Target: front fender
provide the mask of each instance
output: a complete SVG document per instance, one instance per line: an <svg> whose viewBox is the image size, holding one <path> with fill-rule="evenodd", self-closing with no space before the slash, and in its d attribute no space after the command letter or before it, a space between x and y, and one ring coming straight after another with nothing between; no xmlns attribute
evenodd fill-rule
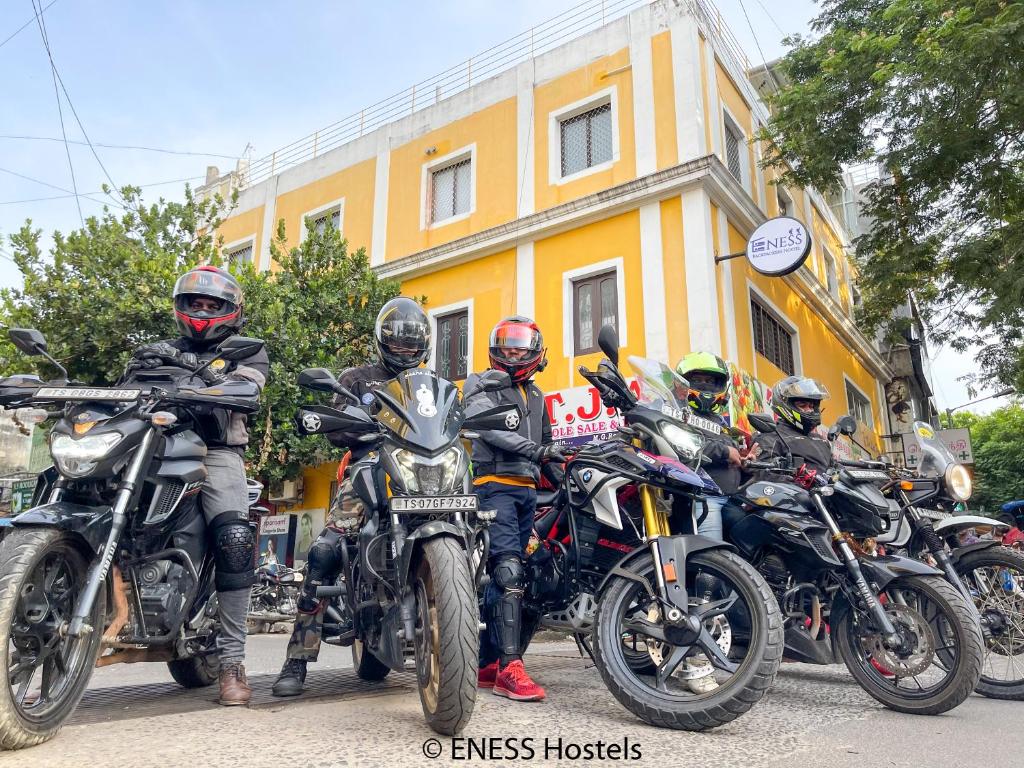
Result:
<svg viewBox="0 0 1024 768"><path fill-rule="evenodd" d="M962 557L973 552L996 546L1001 546L1000 543L994 540L982 540L970 544L959 546L952 550L951 555L954 563L958 563Z"/></svg>
<svg viewBox="0 0 1024 768"><path fill-rule="evenodd" d="M454 538L463 550L468 550L467 535L466 530L450 522L439 520L435 520L418 527L405 537L405 542L400 560L400 583L406 582L415 555L423 542L440 537L449 537Z"/></svg>
<svg viewBox="0 0 1024 768"><path fill-rule="evenodd" d="M978 526L1010 528L1009 525L993 518L970 515L959 515L944 519L934 524L935 531L941 536L945 536L955 532Z"/></svg>
<svg viewBox="0 0 1024 768"><path fill-rule="evenodd" d="M13 519L11 524L16 528L41 527L52 527L77 535L95 552L106 542L112 525L112 508L108 506L89 506L66 502L54 502L29 509Z"/></svg>
<svg viewBox="0 0 1024 768"><path fill-rule="evenodd" d="M868 581L876 583L880 590L884 589L889 583L898 578L912 575L944 577L941 571L913 558L898 556L887 555L875 557L859 557L858 560L865 577Z"/></svg>

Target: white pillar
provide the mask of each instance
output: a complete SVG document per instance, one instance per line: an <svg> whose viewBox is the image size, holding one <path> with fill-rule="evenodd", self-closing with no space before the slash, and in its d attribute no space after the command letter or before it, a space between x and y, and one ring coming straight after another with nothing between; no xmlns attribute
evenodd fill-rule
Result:
<svg viewBox="0 0 1024 768"><path fill-rule="evenodd" d="M385 129L381 134L376 161L373 216L370 262L372 267L384 265L386 254L387 221L389 194L390 142L389 132Z"/></svg>
<svg viewBox="0 0 1024 768"><path fill-rule="evenodd" d="M630 60L633 91L634 127L636 151L636 173L638 177L650 174L657 170L657 162L655 124L655 108L653 86L653 65L651 41L652 28L651 5L640 8L629 15L630 48Z"/></svg>
<svg viewBox="0 0 1024 768"><path fill-rule="evenodd" d="M714 257L715 244L711 224L711 212L710 201L703 189L699 188L682 193L682 206L687 303L690 343L690 351L706 351L722 355L717 286Z"/></svg>
<svg viewBox="0 0 1024 768"><path fill-rule="evenodd" d="M276 208L278 184L280 176L275 174L264 182L264 206L262 240L260 247L257 268L261 270L270 270L271 256L271 243L276 233Z"/></svg>
<svg viewBox="0 0 1024 768"><path fill-rule="evenodd" d="M640 207L640 232L643 312L645 332L645 355L649 358L670 364L674 363L668 359L669 354L663 248L662 239L660 202L653 202Z"/></svg>
<svg viewBox="0 0 1024 768"><path fill-rule="evenodd" d="M534 246L533 242L518 244L516 252L516 313L534 319L535 305L534 266Z"/></svg>
<svg viewBox="0 0 1024 768"><path fill-rule="evenodd" d="M674 86L678 157L678 162L683 163L708 154L705 132L704 110L700 64L700 51L697 24L692 15L687 14L670 27L670 35Z"/></svg>
<svg viewBox="0 0 1024 768"><path fill-rule="evenodd" d="M535 63L532 59L520 65L517 69L517 183L516 191L517 216L521 218L534 213L535 197L534 179L535 175L535 155L534 148L536 140L534 134L534 85Z"/></svg>

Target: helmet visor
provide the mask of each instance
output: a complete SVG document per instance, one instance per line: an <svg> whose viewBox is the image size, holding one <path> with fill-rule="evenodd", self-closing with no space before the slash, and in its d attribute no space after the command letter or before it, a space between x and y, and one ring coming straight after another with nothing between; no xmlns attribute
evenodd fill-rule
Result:
<svg viewBox="0 0 1024 768"><path fill-rule="evenodd" d="M217 271L205 269L193 269L180 277L175 285L173 296L176 301L181 297L196 295L217 299L231 305L232 310L240 304L241 298L241 290L239 285L230 275Z"/></svg>
<svg viewBox="0 0 1024 768"><path fill-rule="evenodd" d="M828 389L814 379L799 377L795 377L780 383L777 394L780 398L788 400L797 399L820 401L829 397Z"/></svg>
<svg viewBox="0 0 1024 768"><path fill-rule="evenodd" d="M396 314L380 320L378 336L380 343L394 352L421 352L429 349L431 336L429 324L420 318L404 318Z"/></svg>
<svg viewBox="0 0 1024 768"><path fill-rule="evenodd" d="M541 334L537 329L526 324L510 323L498 325L492 332L490 342L490 348L519 349L535 352L541 351L542 341Z"/></svg>

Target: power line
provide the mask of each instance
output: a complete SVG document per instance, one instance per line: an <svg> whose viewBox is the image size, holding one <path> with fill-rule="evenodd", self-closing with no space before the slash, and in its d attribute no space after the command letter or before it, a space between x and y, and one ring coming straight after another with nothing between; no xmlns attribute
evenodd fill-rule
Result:
<svg viewBox="0 0 1024 768"><path fill-rule="evenodd" d="M761 57L762 65L765 72L769 77L777 90L781 90L781 87L776 78L774 72L768 67L766 59L760 45L757 34L755 32L745 6L744 0L739 0L740 6L758 51Z"/></svg>
<svg viewBox="0 0 1024 768"><path fill-rule="evenodd" d="M5 45L27 27L35 20L35 16L31 18L20 27L12 33L0 43L0 48ZM43 9L43 13L53 5L59 0L53 0Z"/></svg>
<svg viewBox="0 0 1024 768"><path fill-rule="evenodd" d="M51 71L62 136L67 159L77 208L81 226L84 227L84 220L78 195L76 180L65 128L59 89L57 83L55 65L52 58L49 54L49 46L44 27L42 23L41 12L35 16L51 65ZM34 13L36 10L36 0L31 0Z"/></svg>
<svg viewBox="0 0 1024 768"><path fill-rule="evenodd" d="M68 194L37 198L7 201L0 201L0 205L12 205L65 199L75 196L70 193ZM137 185L140 188L146 188L193 181L205 178L204 176L194 176L191 177ZM83 193L79 196L88 198L86 194L103 194L102 190L95 192Z"/></svg>
<svg viewBox="0 0 1024 768"><path fill-rule="evenodd" d="M0 167L0 172L5 173L29 181L75 196L83 198L102 205L105 205L110 202L119 207L124 208L124 206L115 201L111 201L99 200L82 193L74 193L70 190L33 177L28 176L2 167Z"/></svg>
<svg viewBox="0 0 1024 768"><path fill-rule="evenodd" d="M94 146L102 148L146 151L174 155L208 157L237 160L238 156L216 153L211 153L174 150L134 145L124 145L95 143ZM51 137L20 135L0 135L0 139L13 140L26 140L39 141L62 142L61 138ZM86 142L71 140L67 143L87 146Z"/></svg>
<svg viewBox="0 0 1024 768"><path fill-rule="evenodd" d="M768 10L766 6L759 0L755 0L778 31L784 36L787 34L776 21L772 14Z"/></svg>

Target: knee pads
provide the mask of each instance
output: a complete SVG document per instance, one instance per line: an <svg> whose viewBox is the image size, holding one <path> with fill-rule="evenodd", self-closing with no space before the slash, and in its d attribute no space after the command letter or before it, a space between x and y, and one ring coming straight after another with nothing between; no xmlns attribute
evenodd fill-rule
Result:
<svg viewBox="0 0 1024 768"><path fill-rule="evenodd" d="M520 596L524 593L526 581L525 567L521 558L515 555L500 555L492 567L491 577L497 587L504 593L516 594Z"/></svg>
<svg viewBox="0 0 1024 768"><path fill-rule="evenodd" d="M218 591L225 592L251 588L255 581L255 535L247 520L240 517L240 512L226 512L214 519L210 525L210 534L214 551L215 573L215 583Z"/></svg>
<svg viewBox="0 0 1024 768"><path fill-rule="evenodd" d="M524 564L518 555L500 555L492 567L491 578L500 595L494 606L492 620L497 622L501 651L504 656L520 655L522 644L522 606L526 581Z"/></svg>
<svg viewBox="0 0 1024 768"><path fill-rule="evenodd" d="M329 530L320 535L307 554L306 571L306 576L298 602L298 609L305 613L312 613L318 609L320 601L316 596L316 588L331 581L336 577L341 565L341 560L337 548L340 543L340 534Z"/></svg>

